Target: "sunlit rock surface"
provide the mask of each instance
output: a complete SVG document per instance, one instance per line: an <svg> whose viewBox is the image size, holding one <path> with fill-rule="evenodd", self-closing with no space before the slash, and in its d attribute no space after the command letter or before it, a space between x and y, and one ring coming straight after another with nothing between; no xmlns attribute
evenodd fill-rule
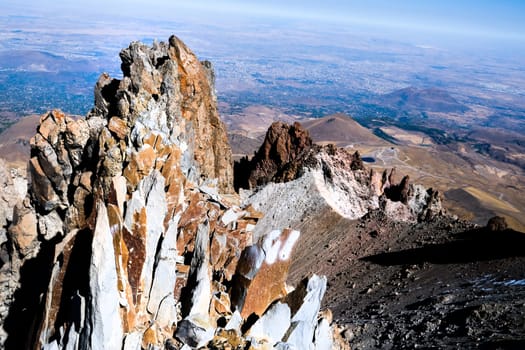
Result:
<svg viewBox="0 0 525 350"><path fill-rule="evenodd" d="M301 233L278 222L254 237L263 214L251 205L241 205L238 196L233 193L233 173L230 150L223 125L218 116L213 84L213 71L209 62L202 62L174 35L167 43L154 43L152 48L136 41L121 52L123 78L119 81L103 73L95 87L95 106L85 119L76 120L56 110L42 116L37 132L31 141L29 192L16 206L2 246L2 283L6 285L0 307L3 325L1 340L6 348L85 349L184 349L201 347L219 349L246 348L325 348L329 343L334 348L344 348L345 344L335 341L330 321L317 314L327 284L324 278L312 276L292 294L286 280L292 254Z"/></svg>

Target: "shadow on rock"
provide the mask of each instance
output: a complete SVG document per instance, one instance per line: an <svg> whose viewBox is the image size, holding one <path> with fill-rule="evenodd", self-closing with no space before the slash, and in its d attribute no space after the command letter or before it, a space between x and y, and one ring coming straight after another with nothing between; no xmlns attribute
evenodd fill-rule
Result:
<svg viewBox="0 0 525 350"><path fill-rule="evenodd" d="M457 235L454 240L445 243L435 244L428 244L422 247L373 255L362 258L362 260L369 261L376 264L390 266L394 265L417 264L426 262L436 264L446 264L465 263L506 258L521 256L525 256L525 234L513 230L493 231L484 228L464 232Z"/></svg>
<svg viewBox="0 0 525 350"><path fill-rule="evenodd" d="M5 346L5 350L31 349L31 344L35 344L35 339L32 338L35 330L40 321L38 315L42 306L41 301L49 282L54 252L54 245L49 242L42 242L38 255L25 263L20 271L20 287L14 295L14 301L10 308L8 316L5 321L4 328L8 334Z"/></svg>
<svg viewBox="0 0 525 350"><path fill-rule="evenodd" d="M525 349L525 339L520 339L522 340L508 340L490 341L480 345L479 349L482 350L503 349L508 350L520 350Z"/></svg>

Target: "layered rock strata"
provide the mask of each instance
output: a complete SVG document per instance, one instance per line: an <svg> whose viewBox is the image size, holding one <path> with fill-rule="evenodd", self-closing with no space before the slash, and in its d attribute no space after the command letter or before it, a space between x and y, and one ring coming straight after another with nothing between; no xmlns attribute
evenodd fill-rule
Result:
<svg viewBox="0 0 525 350"><path fill-rule="evenodd" d="M95 88L95 106L85 119L75 120L58 111L42 115L37 134L31 139L30 182L28 195L15 209L3 248L8 257L0 269L11 287L2 302L3 331L1 339L7 349L173 349L206 348L220 349L313 348L318 349L345 348L345 344L338 342L328 318L318 316L321 300L326 289L326 278L312 276L291 294L286 278L293 249L301 233L278 225L255 238L252 233L263 215L251 206L240 206L238 198L232 193L233 174L226 134L217 112L211 64L199 60L180 40L172 36L167 43L154 43L152 47L136 42L121 52L123 79L116 80L103 73Z"/></svg>

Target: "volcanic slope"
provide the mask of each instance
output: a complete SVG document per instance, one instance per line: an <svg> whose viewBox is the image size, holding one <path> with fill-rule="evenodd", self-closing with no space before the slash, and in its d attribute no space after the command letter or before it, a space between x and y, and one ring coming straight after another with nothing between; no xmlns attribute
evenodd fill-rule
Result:
<svg viewBox="0 0 525 350"><path fill-rule="evenodd" d="M276 155L264 150L281 149L265 143L252 161L250 177L261 177L247 182L260 185L254 191L241 191L245 202L266 213L253 234L262 234L258 230L275 224L300 228L302 234L292 259L290 279L291 283L314 271L321 271L330 277L325 306L333 310L336 321L345 327L344 337L355 349L470 348L519 348L524 345L525 334L522 315L525 311L525 285L522 267L525 262L525 235L509 229L503 218L493 219L486 228L444 214L437 193L412 184L406 176L399 183L394 172L380 174L366 168L355 154L351 155L347 150L330 146L310 146L297 124L288 128L275 123L265 141L292 147L274 158L264 158L261 154ZM283 159L290 159L279 170L275 166ZM278 129L281 137L274 136ZM300 135L296 140L290 135ZM271 183L261 184L269 179Z"/></svg>
<svg viewBox="0 0 525 350"><path fill-rule="evenodd" d="M0 157L6 160L12 167L25 168L30 154L30 149L29 140L35 133L41 116L33 115L22 118L0 134Z"/></svg>
<svg viewBox="0 0 525 350"><path fill-rule="evenodd" d="M300 121L304 128L308 130L314 142L321 144L326 144L331 143L341 147L345 147L351 145L356 148L364 145L371 146L388 146L390 143L376 136L368 129L362 126L350 117L344 114L335 114L320 118L310 119L304 119Z"/></svg>

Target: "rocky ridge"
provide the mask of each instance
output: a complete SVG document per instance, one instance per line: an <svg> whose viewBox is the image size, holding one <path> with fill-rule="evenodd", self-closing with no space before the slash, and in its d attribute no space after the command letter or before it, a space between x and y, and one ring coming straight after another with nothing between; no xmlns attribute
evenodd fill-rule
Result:
<svg viewBox="0 0 525 350"><path fill-rule="evenodd" d="M266 214L255 230L256 237L276 223L283 227L297 227L306 217L314 215L326 207L346 219L357 220L372 211L379 210L391 220L403 222L415 222L429 220L445 213L438 192L410 183L407 175L397 184L395 180L395 169L378 173L365 167L358 152L352 154L343 148L338 148L332 145L321 146L313 144L308 132L298 122L290 126L277 121L270 128L260 149L251 160L245 158L236 164L236 177L245 177L244 185L252 190L241 191L245 205L250 205Z"/></svg>
<svg viewBox="0 0 525 350"><path fill-rule="evenodd" d="M124 76L121 82L103 74L95 88L96 106L86 119L76 120L57 111L42 116L37 135L31 140L31 188L27 197L20 174L2 169L2 228L0 256L0 303L1 339L7 349L34 348L54 349L61 348L187 349L201 347L214 349L307 348L361 348L523 348L523 235L508 228L504 218L493 218L484 229L443 214L438 193L410 183L406 176L397 182L395 170L378 173L366 170L358 154L330 146L315 146L300 125L274 124L253 160L244 159L236 168L237 182L252 190L241 190L242 201L232 192L230 156L214 111L213 79L208 62L201 64L175 37L150 48L137 42L122 52ZM226 151L224 155L212 142L218 142ZM334 311L319 311L322 303Z"/></svg>
<svg viewBox="0 0 525 350"><path fill-rule="evenodd" d="M15 206L3 249L0 282L3 286L0 313L2 328L1 341L7 349L37 348L50 349L186 349L190 348L237 349L346 348L328 313L318 313L327 283L325 277L309 276L294 291L285 283L294 247L302 234L276 222L263 234L253 235L263 214L249 205L241 206L233 192L233 172L226 134L218 115L213 87L213 71L209 62L202 62L176 37L172 36L167 43L154 43L152 48L136 41L121 52L123 79L116 80L103 73L95 87L95 106L85 119L76 120L57 111L42 115L37 133L31 140L28 195Z"/></svg>
<svg viewBox="0 0 525 350"><path fill-rule="evenodd" d="M329 276L330 282L325 302L333 311L336 322L345 325L341 335L356 349L470 348L483 349L518 349L524 346L523 312L524 308L523 249L525 242L523 234L510 229L502 217L493 217L484 228L445 214L438 193L410 183L408 175L397 181L395 169L381 173L366 171L358 155L330 146L313 146L304 148L298 157L291 158L276 171L260 171L261 164L272 164L269 160L255 164L259 160L245 161L255 184L264 183L268 177L272 182L249 191L242 191L244 203L266 213L254 230L255 237L264 233L265 228L277 223L299 229L301 236L290 269L290 281L296 281L303 275L316 271ZM285 131L282 136L287 139L291 133ZM257 179L258 174L263 174L262 180Z"/></svg>

